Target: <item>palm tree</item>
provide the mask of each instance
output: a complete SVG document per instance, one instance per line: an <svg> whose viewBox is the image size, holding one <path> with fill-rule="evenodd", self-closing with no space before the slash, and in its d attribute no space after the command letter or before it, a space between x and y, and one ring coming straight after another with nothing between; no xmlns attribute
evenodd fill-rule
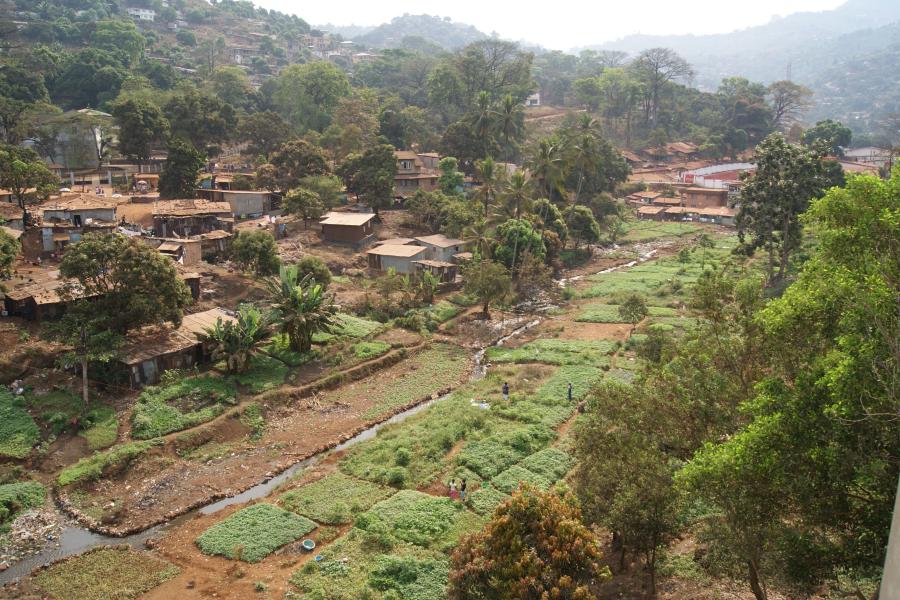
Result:
<svg viewBox="0 0 900 600"><path fill-rule="evenodd" d="M538 192L538 196L553 200L554 192L564 197L565 163L561 145L551 138L541 138L525 165L531 174L532 180Z"/></svg>
<svg viewBox="0 0 900 600"><path fill-rule="evenodd" d="M494 242L489 222L485 218L481 218L470 225L465 229L464 234L465 240L470 243L483 260L491 258L491 249Z"/></svg>
<svg viewBox="0 0 900 600"><path fill-rule="evenodd" d="M506 213L517 219L529 210L532 198L529 177L522 171L517 171L512 174L504 187L503 196L504 207Z"/></svg>
<svg viewBox="0 0 900 600"><path fill-rule="evenodd" d="M483 155L488 157L489 149L493 144L493 137L495 125L495 113L492 107L491 99L489 93L485 91L481 91L477 97L474 111L471 117L471 126L476 138L481 142Z"/></svg>
<svg viewBox="0 0 900 600"><path fill-rule="evenodd" d="M497 164L492 158L488 157L483 160L476 161L476 170L482 183L475 195L478 200L480 200L483 206L483 215L486 219L503 183L503 171L498 168Z"/></svg>
<svg viewBox="0 0 900 600"><path fill-rule="evenodd" d="M208 339L214 346L212 354L214 360L225 359L227 373L238 373L246 370L259 344L271 334L268 321L254 305L242 305L238 310L237 319L226 321L219 317L214 326L205 330Z"/></svg>
<svg viewBox="0 0 900 600"><path fill-rule="evenodd" d="M267 285L269 296L273 303L274 311L279 324L280 331L288 336L290 349L300 353L308 352L311 348L313 334L317 332L330 332L335 325L335 316L338 308L334 303L334 295L326 295L325 286L316 282L311 273L301 278L295 265L280 268L278 277L273 277L268 280Z"/></svg>
<svg viewBox="0 0 900 600"><path fill-rule="evenodd" d="M502 100L496 113L498 131L503 140L506 160L511 160L514 155L513 151L518 141L522 139L522 135L524 130L524 107L508 93Z"/></svg>

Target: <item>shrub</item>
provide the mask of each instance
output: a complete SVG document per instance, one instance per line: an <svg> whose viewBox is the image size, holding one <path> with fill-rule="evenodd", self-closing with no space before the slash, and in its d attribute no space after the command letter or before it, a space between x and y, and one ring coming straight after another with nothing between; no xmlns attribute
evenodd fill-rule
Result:
<svg viewBox="0 0 900 600"><path fill-rule="evenodd" d="M308 519L270 504L256 504L243 509L209 528L197 538L196 542L202 553L210 555L219 555L247 562L258 562L278 548L288 543L295 541L315 529L316 524Z"/></svg>
<svg viewBox="0 0 900 600"><path fill-rule="evenodd" d="M318 257L311 255L303 256L297 263L298 275L301 279L310 273L316 281L326 287L332 282L332 276L330 271L326 264Z"/></svg>
<svg viewBox="0 0 900 600"><path fill-rule="evenodd" d="M91 450L96 450L108 447L116 442L118 434L118 416L113 408L106 406L99 406L92 409L86 414L82 424L84 428L80 435L85 438Z"/></svg>
<svg viewBox="0 0 900 600"><path fill-rule="evenodd" d="M381 556L376 559L374 567L369 574L368 583L373 589L385 592L394 592L398 598L413 600L440 600L446 597L446 585L449 569L449 561L445 559L429 558L422 559L410 556Z"/></svg>
<svg viewBox="0 0 900 600"><path fill-rule="evenodd" d="M467 504L477 513L486 516L492 514L497 506L508 499L509 495L493 487L483 487L471 492L467 500Z"/></svg>
<svg viewBox="0 0 900 600"><path fill-rule="evenodd" d="M436 542L449 531L459 516L461 506L448 499L436 497L412 490L402 490L393 496L374 505L367 513L369 519L357 522L357 526L365 525L364 529L369 530L381 523L398 539L421 546L427 547Z"/></svg>

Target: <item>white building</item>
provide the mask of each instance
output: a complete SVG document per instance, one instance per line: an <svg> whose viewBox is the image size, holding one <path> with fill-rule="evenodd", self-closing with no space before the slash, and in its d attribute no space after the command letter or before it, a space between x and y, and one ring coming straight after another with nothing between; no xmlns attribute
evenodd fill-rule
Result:
<svg viewBox="0 0 900 600"><path fill-rule="evenodd" d="M155 21L155 17L156 15L155 10L143 8L129 7L126 12L132 17L139 20L144 21L148 21L152 22Z"/></svg>
<svg viewBox="0 0 900 600"><path fill-rule="evenodd" d="M525 101L525 106L529 107L540 106L541 102L540 92L535 92L527 97Z"/></svg>

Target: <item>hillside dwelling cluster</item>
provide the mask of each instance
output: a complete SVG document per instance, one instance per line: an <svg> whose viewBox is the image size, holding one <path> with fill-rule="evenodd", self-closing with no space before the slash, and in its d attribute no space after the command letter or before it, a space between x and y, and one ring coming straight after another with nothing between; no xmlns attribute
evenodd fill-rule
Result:
<svg viewBox="0 0 900 600"><path fill-rule="evenodd" d="M9 287L2 300L2 316L14 316L38 322L57 318L63 314L69 302L85 297L76 284L61 278L58 269L40 268L28 274L28 280ZM200 298L201 275L188 269L183 264L175 263L178 274L190 291L194 302ZM63 289L68 285L69 290Z"/></svg>
<svg viewBox="0 0 900 600"><path fill-rule="evenodd" d="M156 14L155 10L146 8L134 7L127 7L127 14L133 18L142 21L154 22Z"/></svg>
<svg viewBox="0 0 900 600"><path fill-rule="evenodd" d="M185 238L221 230L229 233L233 230L234 220L230 204L226 202L215 202L199 199L177 200L158 201L154 203L152 212L153 224L153 235L162 238L174 237Z"/></svg>
<svg viewBox="0 0 900 600"><path fill-rule="evenodd" d="M434 153L426 153L418 154L412 151L403 151L397 150L395 154L397 161L397 172L394 179L394 197L402 200L412 196L419 190L432 191L437 189L439 176L438 165L441 156Z"/></svg>
<svg viewBox="0 0 900 600"><path fill-rule="evenodd" d="M868 146L869 147L848 148L844 149L843 154L844 161L858 164L873 166L879 169L888 167L892 160L892 153L890 150L878 147Z"/></svg>
<svg viewBox="0 0 900 600"><path fill-rule="evenodd" d="M0 217L5 227L20 231L24 231L23 213L18 204L11 200L5 202L0 194Z"/></svg>
<svg viewBox="0 0 900 600"><path fill-rule="evenodd" d="M161 254L170 258L176 263L185 266L191 266L197 264L202 261L202 243L200 239L193 238L187 239L176 238L172 239L166 238L144 238L145 241L156 249Z"/></svg>
<svg viewBox="0 0 900 600"><path fill-rule="evenodd" d="M185 315L180 326L176 328L169 324L148 326L130 333L120 350L118 362L127 375L131 387L135 389L158 383L162 372L172 369L187 369L210 360L213 348L208 341L207 330L213 328L219 319L225 322L235 320L233 316L219 307L202 312Z"/></svg>
<svg viewBox="0 0 900 600"><path fill-rule="evenodd" d="M29 220L34 222L34 226L28 228L20 238L23 254L27 260L36 260L61 255L68 245L79 242L86 233L109 233L116 230L116 201L108 198L86 194L80 194L51 200L41 206L29 208Z"/></svg>
<svg viewBox="0 0 900 600"><path fill-rule="evenodd" d="M358 247L367 245L374 240L374 223L375 215L371 213L327 212L319 222L324 240L328 242L353 245Z"/></svg>
<svg viewBox="0 0 900 600"><path fill-rule="evenodd" d="M680 189L678 198L665 197L660 194L649 198L649 202L645 202L646 192L638 201L629 196L629 201L638 205L637 212L639 218L659 221L668 220L704 222L730 226L734 226L737 210L729 205L728 191L724 189L718 189L698 187L689 187Z"/></svg>
<svg viewBox="0 0 900 600"><path fill-rule="evenodd" d="M447 237L441 234L413 238L398 238L381 241L366 253L369 268L379 271L386 271L390 269L403 274L415 274L428 271L443 283L456 281L459 264L471 256L465 250L466 245L464 241Z"/></svg>
<svg viewBox="0 0 900 600"><path fill-rule="evenodd" d="M229 190L200 188L196 191L198 198L214 203L227 203L232 215L240 217L259 217L273 209L277 204L275 195L271 192L264 190Z"/></svg>

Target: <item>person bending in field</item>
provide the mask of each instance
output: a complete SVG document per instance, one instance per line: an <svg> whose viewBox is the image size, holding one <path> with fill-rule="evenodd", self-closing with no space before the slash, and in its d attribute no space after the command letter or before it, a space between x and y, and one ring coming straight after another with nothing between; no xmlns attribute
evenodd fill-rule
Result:
<svg viewBox="0 0 900 600"><path fill-rule="evenodd" d="M502 386L502 394L504 401L508 401L509 397L509 386L507 382L504 382Z"/></svg>

